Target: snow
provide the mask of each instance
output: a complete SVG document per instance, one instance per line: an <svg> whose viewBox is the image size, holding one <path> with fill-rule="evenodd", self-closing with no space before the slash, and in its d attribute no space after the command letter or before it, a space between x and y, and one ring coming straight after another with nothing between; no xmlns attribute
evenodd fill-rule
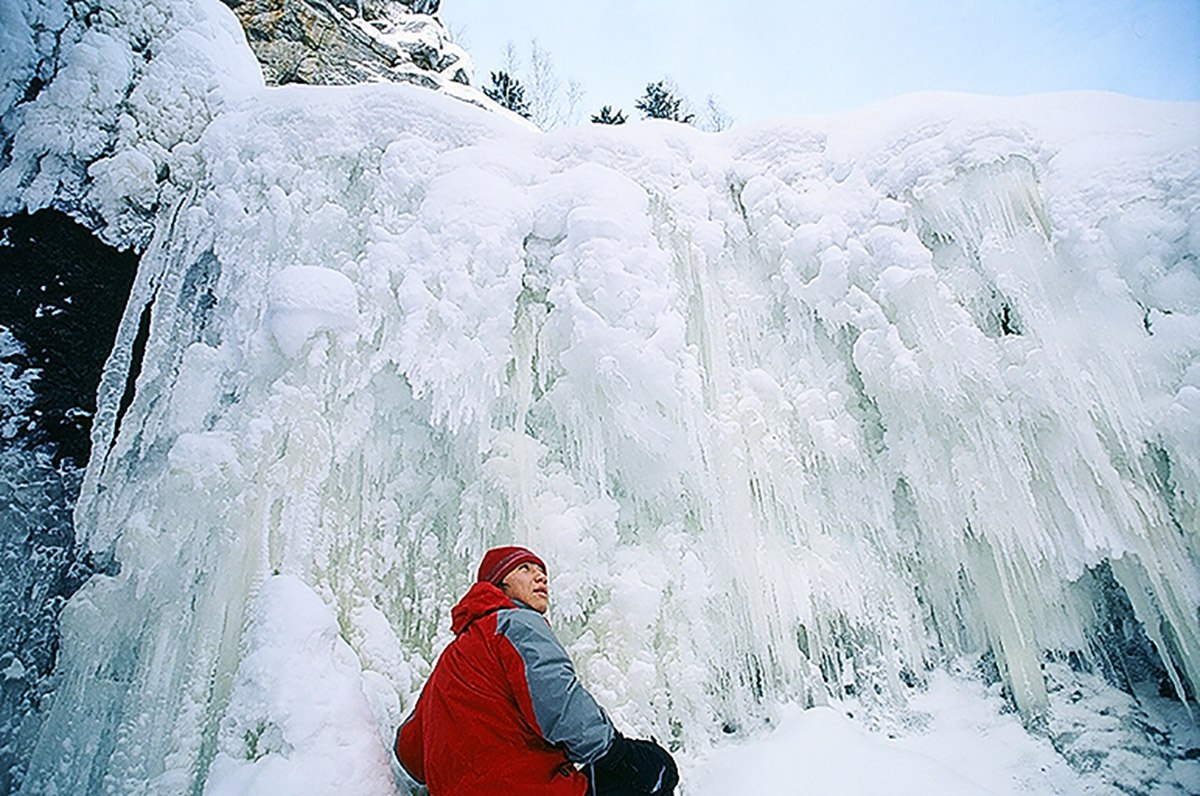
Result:
<svg viewBox="0 0 1200 796"><path fill-rule="evenodd" d="M196 3L121 0L107 2L84 20L73 17L69 4L49 0L8 4L0 14L19 16L0 38L0 60L15 67L0 90L0 120L13 145L0 165L0 211L7 215L68 201L78 212L98 217L100 235L111 243L145 245L153 228L147 213L159 198L169 204L171 187L165 176L171 173L185 174L190 148L214 114L262 89L262 77L236 18L215 0ZM21 102L31 76L46 81L33 102Z"/></svg>
<svg viewBox="0 0 1200 796"><path fill-rule="evenodd" d="M208 796L235 796L268 793L314 793L395 794L388 768L388 742L376 732L361 682L362 670L354 653L339 634L338 624L318 595L295 577L277 576L264 582L252 604L226 720L221 725L217 741L219 749L203 792Z"/></svg>
<svg viewBox="0 0 1200 796"><path fill-rule="evenodd" d="M921 94L841 116L786 120L712 135L667 122L539 133L453 99L404 85L263 88L223 6L160 0L91 26L66 19L60 68L36 99L3 111L16 137L0 178L0 209L63 204L92 215L110 240L148 246L99 398L91 460L75 520L84 545L116 555L119 573L94 577L65 608L54 701L39 720L23 793L329 792L328 772L353 770L360 794L409 789L387 769L385 747L449 636L448 613L487 546L527 543L551 563L552 620L588 685L627 733L657 736L680 751L689 796L744 788L750 771L763 793L794 793L798 783L863 792L894 783L933 781L942 792L1111 793L1086 772L1101 769L1130 789L1188 793L1187 731L1151 744L1155 721L1123 720L1102 743L1072 752L1088 728L1107 728L1109 714L1068 701L1049 660L1116 675L1144 632L1177 690L1200 685L1200 514L1200 309L1195 298L1200 240L1200 108L1096 93L1011 99ZM940 672L973 655L995 662L983 695L967 676L948 686ZM120 407L143 316L149 329L132 404ZM1085 704L1123 704L1102 680Z"/></svg>
<svg viewBox="0 0 1200 796"><path fill-rule="evenodd" d="M1160 717L1150 717L1126 695L1104 686L1101 679L1074 675L1064 667L1051 667L1063 680L1056 692L1061 722L1073 724L1050 737L1030 733L1014 713L1006 709L998 689L985 687L969 669L959 665L933 673L928 684L880 727L865 717L855 701L803 710L794 704L784 707L768 732L760 737L720 747L686 771L687 795L705 796L738 792L776 795L846 796L892 794L1020 796L1024 794L1083 794L1113 796L1139 788L1135 783L1158 781L1156 793L1195 793L1200 785L1200 764L1193 760L1165 760L1121 720L1134 717L1160 727L1171 725ZM1182 715L1177 739L1194 744L1200 735L1194 722ZM1179 703L1141 695L1144 708L1183 711Z"/></svg>
<svg viewBox="0 0 1200 796"><path fill-rule="evenodd" d="M26 673L26 669L19 659L13 657L10 662L0 674L7 680L19 680L25 677Z"/></svg>
<svg viewBox="0 0 1200 796"><path fill-rule="evenodd" d="M357 299L353 283L339 271L315 266L290 266L272 276L268 289L267 323L272 336L285 356L295 357L304 345L320 331L353 333L357 319Z"/></svg>
<svg viewBox="0 0 1200 796"><path fill-rule="evenodd" d="M0 326L0 441L7 442L20 434L22 426L29 422L27 411L35 396L34 384L41 374L38 369L20 367L19 358L25 353L24 348L7 327Z"/></svg>
<svg viewBox="0 0 1200 796"><path fill-rule="evenodd" d="M796 794L862 796L884 793L900 796L938 794L969 796L987 796L1005 791L991 789L997 781L963 774L947 761L898 748L895 744L874 736L829 706L804 711L792 705L781 713L778 727L767 738L750 744L729 746L715 753L705 766L688 780L700 784L687 792L714 795L741 792L760 794ZM970 749L978 753L979 746L992 740L974 732Z"/></svg>

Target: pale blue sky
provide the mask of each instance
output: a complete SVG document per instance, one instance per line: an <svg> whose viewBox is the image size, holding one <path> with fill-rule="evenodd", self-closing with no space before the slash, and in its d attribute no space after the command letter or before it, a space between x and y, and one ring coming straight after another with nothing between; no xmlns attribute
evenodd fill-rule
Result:
<svg viewBox="0 0 1200 796"><path fill-rule="evenodd" d="M830 0L755 3L708 0L599 0L443 0L439 16L459 35L476 62L478 84L486 84L489 70L501 67L505 44L510 41L527 58L531 38L551 54L560 77L577 79L586 92L582 107L590 113L609 103L634 117L633 103L648 83L669 76L697 106L713 93L738 121L849 109L897 95L928 89L1011 95L1070 89L1102 89L1152 98L1200 100L1200 0Z"/></svg>

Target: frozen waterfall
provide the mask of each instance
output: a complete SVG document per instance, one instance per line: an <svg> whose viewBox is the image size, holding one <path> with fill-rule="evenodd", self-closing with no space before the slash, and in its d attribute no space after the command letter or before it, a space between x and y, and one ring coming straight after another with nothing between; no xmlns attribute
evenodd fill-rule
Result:
<svg viewBox="0 0 1200 796"><path fill-rule="evenodd" d="M155 794L265 792L335 774L345 793L393 794L387 744L449 634L448 612L487 546L516 541L536 548L551 565L552 620L591 689L622 726L694 752L762 728L782 704L816 705L851 695L881 712L898 711L933 671L964 654L988 658L1031 727L1050 721L1045 662L1120 673L1118 610L1131 610L1178 693L1193 696L1200 685L1200 159L1197 107L1083 94L1005 100L943 95L910 97L852 114L758 125L715 136L667 122L534 133L452 99L406 86L261 89L221 7L164 3L154 25L187 27L202 8L206 33L175 33L156 60L125 59L115 78L97 53L133 51L134 25L89 26L23 118L0 180L5 207L74 202L120 241L150 240L105 379L76 525L92 550L113 552L120 572L96 576L65 606L55 694L38 731L22 794ZM107 143L56 138L64 119L80 131L107 113L119 120ZM359 738L337 772L313 773L348 738ZM130 81L125 95L100 91L109 78ZM138 374L131 404L121 405L131 368Z"/></svg>

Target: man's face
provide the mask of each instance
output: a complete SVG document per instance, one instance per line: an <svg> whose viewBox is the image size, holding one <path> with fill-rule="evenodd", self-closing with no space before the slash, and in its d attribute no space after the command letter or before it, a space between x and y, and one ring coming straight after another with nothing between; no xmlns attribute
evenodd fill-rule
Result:
<svg viewBox="0 0 1200 796"><path fill-rule="evenodd" d="M536 564L532 562L525 562L516 568L505 577L500 585L505 594L513 599L519 600L538 612L543 614L547 611L549 602L548 581L545 572Z"/></svg>

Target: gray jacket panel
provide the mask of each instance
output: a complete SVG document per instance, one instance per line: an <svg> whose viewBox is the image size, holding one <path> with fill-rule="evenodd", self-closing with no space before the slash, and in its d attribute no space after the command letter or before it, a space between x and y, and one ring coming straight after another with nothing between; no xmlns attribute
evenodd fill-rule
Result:
<svg viewBox="0 0 1200 796"><path fill-rule="evenodd" d="M543 617L531 608L522 608L501 610L497 617L497 633L508 639L525 663L525 676L535 715L545 740L551 744L563 745L570 761L583 764L592 763L609 749L614 736L614 728L608 716L578 680L572 662Z"/></svg>

